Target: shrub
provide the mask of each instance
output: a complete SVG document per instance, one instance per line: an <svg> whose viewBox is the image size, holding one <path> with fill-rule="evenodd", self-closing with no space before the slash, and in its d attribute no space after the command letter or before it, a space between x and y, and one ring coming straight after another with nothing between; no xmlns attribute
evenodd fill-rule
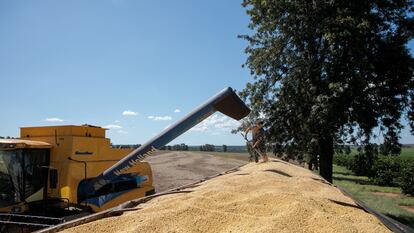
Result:
<svg viewBox="0 0 414 233"><path fill-rule="evenodd" d="M355 175L360 176L370 176L372 173L372 167L377 157L368 155L363 152L359 152L361 153L356 154L353 159L352 162L348 168L349 169L353 171Z"/></svg>
<svg viewBox="0 0 414 233"><path fill-rule="evenodd" d="M403 193L408 194L414 196L414 160L404 160L401 165L400 176L398 180L399 185L401 188Z"/></svg>
<svg viewBox="0 0 414 233"><path fill-rule="evenodd" d="M398 157L392 156L380 156L374 163L371 169L371 174L369 174L370 180L375 184L385 186L395 186L397 182L397 180L400 175L400 161L401 161Z"/></svg>
<svg viewBox="0 0 414 233"><path fill-rule="evenodd" d="M341 166L345 167L350 168L353 163L353 161L354 157L352 155L338 154L336 155L335 155L333 159L333 163L339 166Z"/></svg>

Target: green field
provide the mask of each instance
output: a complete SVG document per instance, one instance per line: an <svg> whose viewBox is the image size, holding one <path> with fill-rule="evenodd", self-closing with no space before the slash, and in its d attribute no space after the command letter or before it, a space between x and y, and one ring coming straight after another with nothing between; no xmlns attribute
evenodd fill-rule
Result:
<svg viewBox="0 0 414 233"><path fill-rule="evenodd" d="M399 156L406 157L413 156L414 158L414 147L406 147L402 148L401 155Z"/></svg>
<svg viewBox="0 0 414 233"><path fill-rule="evenodd" d="M400 157L414 157L414 147L403 147L401 151ZM358 153L357 149L353 148L352 150L351 148L351 153L349 154L354 155Z"/></svg>

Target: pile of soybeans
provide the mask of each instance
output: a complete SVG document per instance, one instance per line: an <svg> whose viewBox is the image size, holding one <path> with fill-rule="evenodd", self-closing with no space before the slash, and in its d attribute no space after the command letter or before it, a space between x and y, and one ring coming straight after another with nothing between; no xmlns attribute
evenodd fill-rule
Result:
<svg viewBox="0 0 414 233"><path fill-rule="evenodd" d="M106 218L65 230L65 232L75 232L79 233L94 232L377 232L390 232L377 218L363 210L339 190L308 170L279 160L272 160L271 162L255 164L251 163L241 167L238 171L203 182L199 186L188 189L192 192L165 195L155 198L148 202L138 206L139 210L126 212L121 216Z"/></svg>

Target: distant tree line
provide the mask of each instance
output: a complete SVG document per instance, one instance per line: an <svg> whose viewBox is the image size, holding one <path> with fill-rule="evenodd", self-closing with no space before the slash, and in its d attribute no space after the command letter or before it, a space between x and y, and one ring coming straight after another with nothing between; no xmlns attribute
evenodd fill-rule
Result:
<svg viewBox="0 0 414 233"><path fill-rule="evenodd" d="M171 145L164 146L160 148L160 150L181 151L187 151L189 150L189 146L183 143L179 144L175 144L171 146Z"/></svg>
<svg viewBox="0 0 414 233"><path fill-rule="evenodd" d="M15 137L5 136L7 137L0 136L0 139L15 139Z"/></svg>
<svg viewBox="0 0 414 233"><path fill-rule="evenodd" d="M206 144L198 146L191 146L191 147L183 143L180 144L168 145L167 145L160 148L160 150L180 151L190 151L188 150L195 151L220 151L227 152L228 150L228 145L216 146L212 144ZM221 146L221 150L220 148Z"/></svg>
<svg viewBox="0 0 414 233"><path fill-rule="evenodd" d="M377 145L379 144L373 143L371 145L371 149L374 156L379 155L377 154L388 156L386 155L391 155L395 156L400 155L402 146L403 147L411 147L408 145L409 146L401 145L402 144L396 145L385 141L384 143ZM335 154L343 154L347 155L351 154L353 148L357 149L358 152L362 149L359 147L348 145L335 145Z"/></svg>
<svg viewBox="0 0 414 233"><path fill-rule="evenodd" d="M172 146L172 150L177 151L188 151L188 145L187 145L183 143L179 144L176 144Z"/></svg>
<svg viewBox="0 0 414 233"><path fill-rule="evenodd" d="M215 146L211 144L204 144L206 145L202 145L199 147L200 151L215 151Z"/></svg>

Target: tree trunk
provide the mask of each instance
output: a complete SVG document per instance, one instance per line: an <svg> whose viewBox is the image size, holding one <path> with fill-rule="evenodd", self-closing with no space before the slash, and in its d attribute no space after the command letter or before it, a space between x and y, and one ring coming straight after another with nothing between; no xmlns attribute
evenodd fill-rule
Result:
<svg viewBox="0 0 414 233"><path fill-rule="evenodd" d="M319 147L320 161L319 166L320 170L320 174L323 178L332 183L333 162L333 156L334 152L333 145L333 137L331 136L327 136L319 139Z"/></svg>

